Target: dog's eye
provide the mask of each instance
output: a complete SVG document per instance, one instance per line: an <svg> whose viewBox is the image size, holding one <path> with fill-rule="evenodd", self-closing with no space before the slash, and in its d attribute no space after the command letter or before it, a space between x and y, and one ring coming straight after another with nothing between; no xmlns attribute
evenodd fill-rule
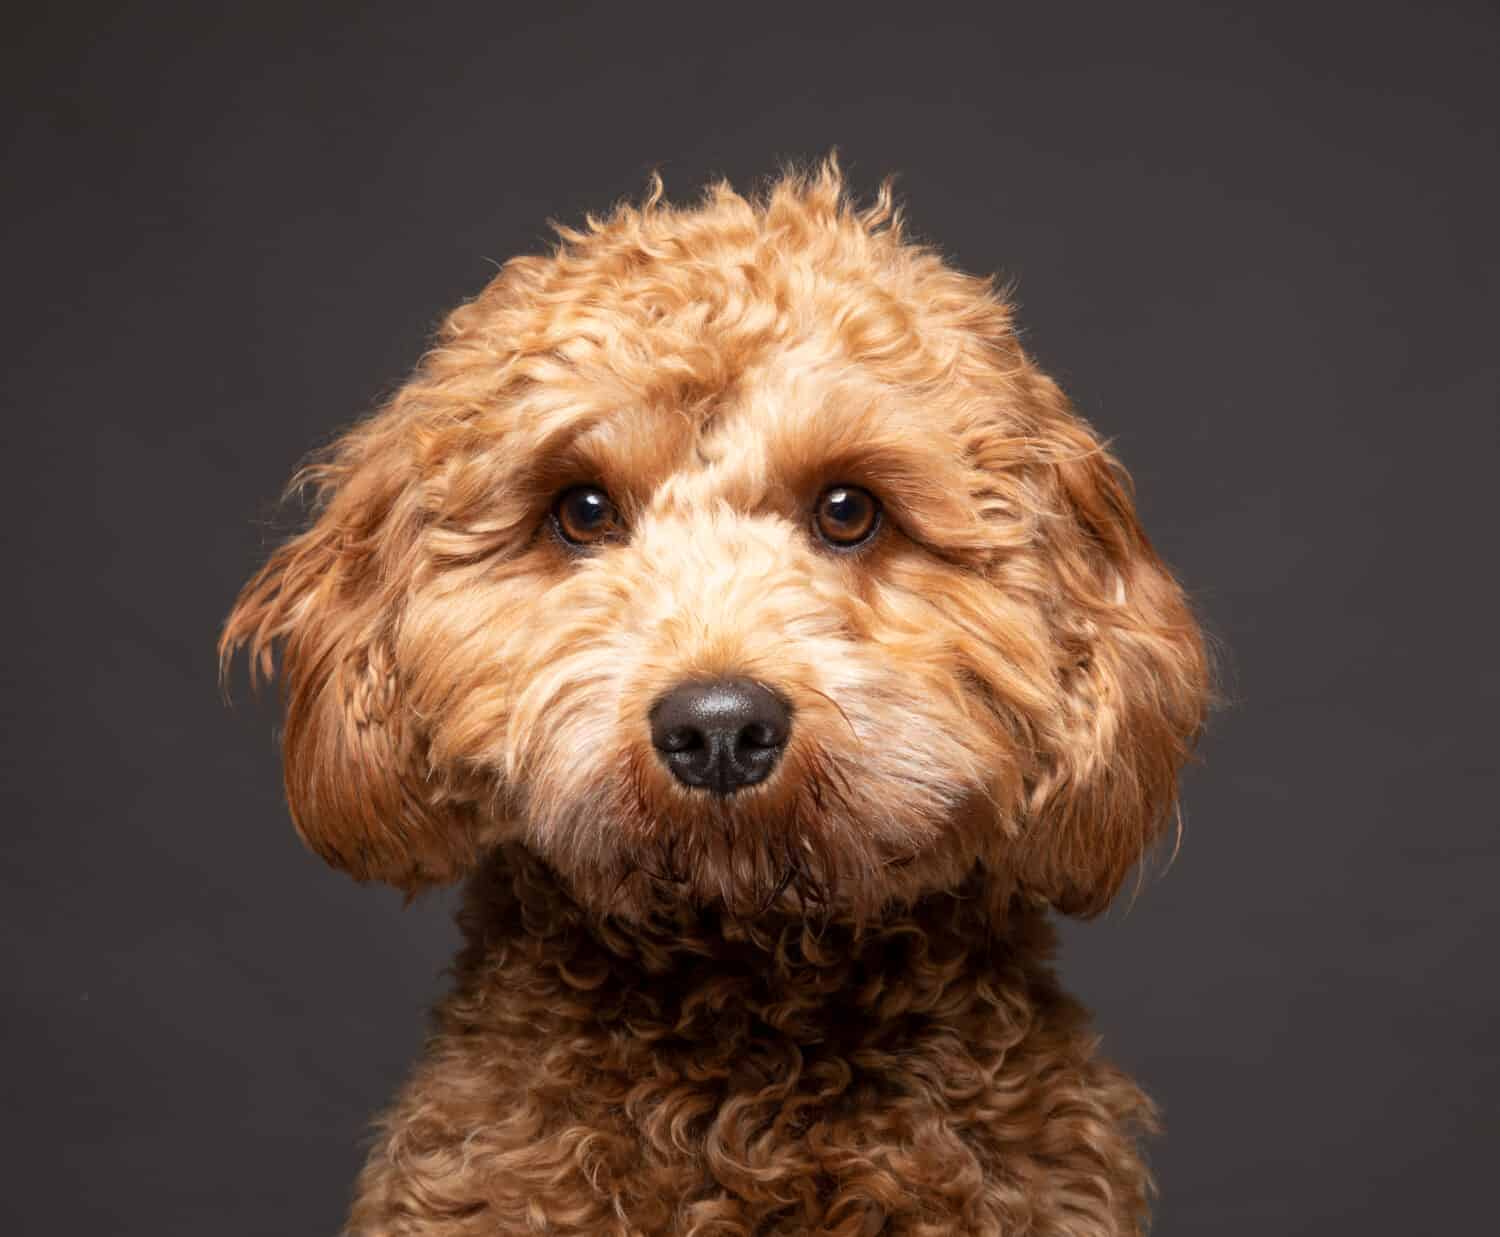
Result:
<svg viewBox="0 0 1500 1237"><path fill-rule="evenodd" d="M589 485L578 485L565 490L557 499L551 512L558 532L567 542L577 545L591 545L600 542L618 530L620 523L617 509L605 491L598 487Z"/></svg>
<svg viewBox="0 0 1500 1237"><path fill-rule="evenodd" d="M848 549L860 544L871 538L879 527L881 510L878 500L866 490L855 486L837 485L824 491L815 507L814 524L818 535L827 543L835 548Z"/></svg>

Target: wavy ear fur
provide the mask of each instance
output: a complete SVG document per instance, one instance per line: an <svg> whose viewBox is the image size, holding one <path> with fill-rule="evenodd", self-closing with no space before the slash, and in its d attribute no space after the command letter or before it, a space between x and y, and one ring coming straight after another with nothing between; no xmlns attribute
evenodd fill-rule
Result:
<svg viewBox="0 0 1500 1237"><path fill-rule="evenodd" d="M301 836L324 859L361 880L378 879L408 890L453 879L472 862L475 850L466 804L426 766L426 743L405 704L392 652L422 521L405 392L389 408L349 433L293 483L315 490L315 516L309 528L278 548L242 591L226 623L218 650L225 671L240 647L248 651L253 679L278 675L286 712L283 742L285 787L291 813Z"/></svg>
<svg viewBox="0 0 1500 1237"><path fill-rule="evenodd" d="M1052 381L1034 372L1030 381L1031 407L1048 460L1041 488L1052 493L1049 561L1055 574L1057 637L1065 656L1060 672L1065 704L1058 731L1042 743L1041 767L1031 786L1019 874L1023 883L1066 913L1089 917L1102 911L1175 811L1178 775L1200 730L1209 695L1209 673L1202 635L1182 591L1150 545L1136 518L1127 474L1071 410L1065 397Z"/></svg>

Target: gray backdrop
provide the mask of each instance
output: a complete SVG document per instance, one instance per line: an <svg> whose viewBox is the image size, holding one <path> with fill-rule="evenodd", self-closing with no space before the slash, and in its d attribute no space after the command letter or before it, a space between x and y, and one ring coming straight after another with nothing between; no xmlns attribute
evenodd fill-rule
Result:
<svg viewBox="0 0 1500 1237"><path fill-rule="evenodd" d="M1229 693L1187 786L1185 843L1172 871L1100 922L1067 930L1064 974L1096 1008L1107 1047L1163 1101L1170 1132L1157 1146L1160 1234L1399 1234L1485 1228L1497 1136L1495 568L1497 100L1500 24L1493 9L991 5L979 25L937 7L432 6L392 4L68 9L8 22L4 229L6 526L0 944L4 952L0 1228L13 1233L331 1234L340 1220L368 1120L404 1075L456 938L443 896L403 909L395 893L356 886L301 851L284 813L270 706L219 701L212 645L236 590L275 538L273 499L299 459L399 383L442 311L480 288L503 258L548 244L546 225L637 193L656 166L677 198L721 172L741 183L837 144L861 193L895 170L915 227L965 268L1015 279L1028 341L1134 470L1148 527L1226 649Z"/></svg>

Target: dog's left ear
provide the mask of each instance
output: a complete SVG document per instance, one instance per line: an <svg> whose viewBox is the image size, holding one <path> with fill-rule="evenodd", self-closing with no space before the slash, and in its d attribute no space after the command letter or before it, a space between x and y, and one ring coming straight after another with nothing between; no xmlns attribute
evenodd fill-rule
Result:
<svg viewBox="0 0 1500 1237"><path fill-rule="evenodd" d="M281 546L243 589L226 623L218 651L225 669L240 648L248 650L253 678L278 676L285 707L283 750L286 795L296 827L312 850L358 879L378 879L409 891L459 877L475 858L471 822L465 803L428 766L422 729L406 704L393 650L417 556L423 515L410 421L419 411L420 393L413 383L380 413L346 435L300 478L316 491L318 500L310 527Z"/></svg>
<svg viewBox="0 0 1500 1237"><path fill-rule="evenodd" d="M1101 912L1175 812L1178 776L1202 725L1210 688L1204 641L1184 594L1148 541L1136 517L1128 475L1075 414L1056 384L1033 369L1024 381L1029 432L1035 434L1042 458L1035 486L1047 512L1041 528L1055 601L1050 620L1059 657L1056 673L1064 707L1038 729L1038 766L1029 782L1017 874L1024 885L1066 913L1087 917Z"/></svg>

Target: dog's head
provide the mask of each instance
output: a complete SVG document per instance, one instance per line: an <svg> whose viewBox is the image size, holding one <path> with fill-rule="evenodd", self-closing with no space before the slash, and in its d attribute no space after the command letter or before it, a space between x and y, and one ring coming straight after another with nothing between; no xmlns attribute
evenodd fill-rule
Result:
<svg viewBox="0 0 1500 1237"><path fill-rule="evenodd" d="M354 874L411 888L460 876L489 846L516 841L541 855L594 907L630 915L672 897L750 914L769 905L863 914L886 902L957 884L976 866L1073 914L1101 910L1171 814L1178 772L1201 721L1207 681L1201 637L1180 591L1139 529L1123 471L1017 345L1007 307L991 288L906 240L887 196L857 212L831 164L812 177L789 176L754 202L721 185L693 210L650 201L563 235L553 256L514 259L476 299L456 309L410 383L306 472L318 498L310 528L278 549L241 594L221 642L268 674L280 649L287 796L300 831L317 853Z"/></svg>

